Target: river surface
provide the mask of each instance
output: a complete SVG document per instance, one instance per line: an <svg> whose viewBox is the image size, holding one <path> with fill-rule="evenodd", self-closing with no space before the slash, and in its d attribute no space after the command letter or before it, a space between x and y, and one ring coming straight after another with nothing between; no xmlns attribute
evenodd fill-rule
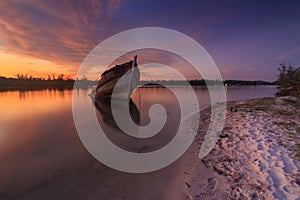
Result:
<svg viewBox="0 0 300 200"><path fill-rule="evenodd" d="M87 168L75 167L98 162L87 151L79 138L75 127L72 112L72 90L42 90L40 91L12 91L0 92L0 163L1 167L0 174L0 199L19 199L23 197L30 199L44 197L43 194L53 198L67 198L73 195L81 195L82 193L67 194L62 191L58 192L58 187L67 187L68 183L72 182L72 190L86 186L80 181L85 180L82 170ZM166 123L160 133L149 139L142 139L138 142L127 135L118 135L118 129L113 119L109 102L98 102L95 108L97 119L109 139L115 144L126 150L136 152L150 152L159 149L165 145L173 138L180 116L180 111L178 102L174 96L168 89L159 87L145 87L135 90L130 103L130 114L134 122L140 125L147 125L150 121L148 111L152 104L162 104L168 114ZM227 101L241 100L273 96L276 91L275 86L234 86L227 89ZM210 105L209 93L205 88L198 86L193 88L197 96L200 109ZM83 104L93 104L89 96L91 89L85 90L79 89L75 91L74 97L82 100ZM191 94L182 86L171 86L184 98L189 98ZM65 176L69 168L76 174L76 170L81 171L81 175ZM110 193L109 184L105 190ZM38 192L39 196L33 196Z"/></svg>

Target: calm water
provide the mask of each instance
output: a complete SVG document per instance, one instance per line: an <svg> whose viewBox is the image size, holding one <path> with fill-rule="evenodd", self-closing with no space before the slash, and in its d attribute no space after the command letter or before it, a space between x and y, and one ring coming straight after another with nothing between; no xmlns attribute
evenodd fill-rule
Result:
<svg viewBox="0 0 300 200"><path fill-rule="evenodd" d="M30 91L22 92L18 91L0 92L0 162L1 166L0 175L0 199L24 197L30 199L42 196L35 196L37 191L52 198L73 197L78 197L83 194L72 190L86 187L85 182L90 173L88 166L97 166L101 165L89 154L80 141L74 125L72 113L72 91L45 90L41 91ZM172 132L178 127L169 125L179 120L178 104L173 94L164 88L141 88L134 93L130 107L133 120L138 124L146 125L150 119L147 113L151 105L158 103L164 105L168 114L166 125L160 133L150 139L140 139L138 144L135 139L125 135L120 136L113 120L109 104L104 102L98 102L96 111L99 123L103 126L110 140L122 148L136 152L142 151L147 152L161 148L174 136ZM228 101L248 99L269 96L273 96L276 90L274 86L245 86L241 87L233 87L228 89L227 97ZM194 88L198 97L200 108L209 105L208 91L200 86ZM86 103L93 104L88 96L91 90L77 90L75 95ZM186 98L189 98L189 94L184 87L173 87ZM73 193L59 192L58 187L65 187ZM114 177L123 176L121 172L112 171L109 173L114 173ZM109 183L105 191L111 193ZM102 177L100 181L106 179Z"/></svg>

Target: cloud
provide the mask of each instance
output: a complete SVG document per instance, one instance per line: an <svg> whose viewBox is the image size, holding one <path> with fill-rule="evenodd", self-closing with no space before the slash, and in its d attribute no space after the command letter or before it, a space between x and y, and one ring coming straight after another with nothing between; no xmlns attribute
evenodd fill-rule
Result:
<svg viewBox="0 0 300 200"><path fill-rule="evenodd" d="M107 0L103 1L91 0L86 0L64 1L56 2L44 0L27 0L23 1L13 0L4 0L0 2L0 27L1 49L10 53L31 56L51 61L55 63L62 64L79 65L90 50L111 33L116 31L111 21L115 12L116 12L122 3L122 0Z"/></svg>
<svg viewBox="0 0 300 200"><path fill-rule="evenodd" d="M298 48L295 48L289 51L283 53L276 57L275 60L279 60L282 61L287 60L291 58L300 54L300 47L296 47Z"/></svg>

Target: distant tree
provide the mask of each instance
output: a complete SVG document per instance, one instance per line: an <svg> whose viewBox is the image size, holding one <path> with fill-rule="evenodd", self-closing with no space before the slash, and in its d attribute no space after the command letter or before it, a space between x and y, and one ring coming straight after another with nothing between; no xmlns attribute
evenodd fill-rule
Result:
<svg viewBox="0 0 300 200"><path fill-rule="evenodd" d="M60 74L59 76L58 74L57 80L63 80L64 78L64 74Z"/></svg>
<svg viewBox="0 0 300 200"><path fill-rule="evenodd" d="M23 74L17 74L18 79L25 79L25 75Z"/></svg>
<svg viewBox="0 0 300 200"><path fill-rule="evenodd" d="M86 76L84 74L81 80L83 81L87 81L88 80Z"/></svg>
<svg viewBox="0 0 300 200"><path fill-rule="evenodd" d="M293 65L289 64L288 65L284 62L285 63L281 63L279 68L278 69L279 73L277 81L278 89L277 95L280 96L286 96L290 95L295 96L299 96L300 94L300 67L294 67Z"/></svg>

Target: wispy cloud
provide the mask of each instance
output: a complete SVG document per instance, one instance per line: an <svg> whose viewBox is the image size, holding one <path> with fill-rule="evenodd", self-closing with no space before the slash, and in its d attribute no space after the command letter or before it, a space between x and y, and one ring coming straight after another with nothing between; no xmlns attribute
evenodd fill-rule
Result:
<svg viewBox="0 0 300 200"><path fill-rule="evenodd" d="M56 3L45 0L27 0L23 1L15 0L4 0L0 2L0 34L2 50L11 53L31 56L51 61L55 63L79 65L89 51L100 41L107 37L109 33L113 32L114 28L110 23L114 13L117 11L123 0L106 0L104 1L90 0L60 1Z"/></svg>
<svg viewBox="0 0 300 200"><path fill-rule="evenodd" d="M275 60L279 60L281 61L288 60L293 57L295 56L299 56L300 52L300 47L297 47L289 51L283 53L276 57Z"/></svg>
<svg viewBox="0 0 300 200"><path fill-rule="evenodd" d="M172 74L165 75L170 72L163 69L162 65L166 65L182 74L186 79L200 79L201 75L198 72L190 63L179 56L167 51L156 49L148 48L146 49L142 49L130 52L125 54L114 61L110 66L110 67L127 61L131 59L136 55L138 55L138 65L145 65L141 67L141 71L143 71L144 78L149 80L151 79L155 80L160 78L158 77L163 77L172 78ZM149 65L144 64L153 63Z"/></svg>

